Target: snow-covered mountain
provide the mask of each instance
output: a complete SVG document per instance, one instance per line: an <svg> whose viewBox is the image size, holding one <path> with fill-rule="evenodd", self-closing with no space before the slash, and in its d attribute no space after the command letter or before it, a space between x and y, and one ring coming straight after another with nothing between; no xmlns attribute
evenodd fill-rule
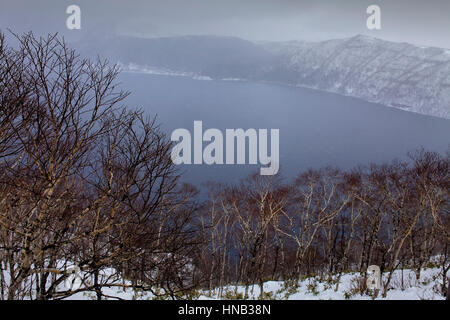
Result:
<svg viewBox="0 0 450 320"><path fill-rule="evenodd" d="M441 117L450 118L450 50L438 48L420 47L405 43L396 43L359 35L354 37L345 39L320 42L303 42L267 43L263 45L266 49L283 57L283 63L286 69L295 72L297 76L292 80L295 84L362 98L371 101L423 114Z"/></svg>
<svg viewBox="0 0 450 320"><path fill-rule="evenodd" d="M200 79L241 79L276 82L292 85L309 87L351 96L418 113L450 119L450 50L441 48L421 47L406 43L396 43L359 35L351 38L314 42L306 42L300 41L255 43L238 38L207 36L193 36L147 39L127 37L117 37L100 40L94 39L77 44L78 48L89 54L99 53L115 61L121 62L122 66L132 66L133 71L164 70L165 74L191 74Z"/></svg>

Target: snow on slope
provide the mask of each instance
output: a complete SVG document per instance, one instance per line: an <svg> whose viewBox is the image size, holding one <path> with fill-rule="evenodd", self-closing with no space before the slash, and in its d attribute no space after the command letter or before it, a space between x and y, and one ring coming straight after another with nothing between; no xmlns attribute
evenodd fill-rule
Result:
<svg viewBox="0 0 450 320"><path fill-rule="evenodd" d="M295 84L352 96L418 113L446 118L450 118L450 50L440 48L420 47L405 43L396 43L359 35L348 39L317 42L303 42L267 43L263 46L268 50L283 56L286 69L297 72Z"/></svg>
<svg viewBox="0 0 450 320"><path fill-rule="evenodd" d="M343 275L340 280L338 290L335 291L337 282L335 277L332 281L311 277L300 281L297 288L288 287L281 281L269 281L264 283L264 299L291 300L343 300L347 299L356 300L369 300L373 298L368 295L361 295L358 291L359 274L353 273ZM439 293L442 283L442 274L439 268L422 269L420 280L417 280L414 272L410 270L404 270L403 273L399 270L394 272L388 292L385 298L380 295L375 299L380 300L443 300L446 298ZM103 290L104 293L112 297L116 297L122 299L150 300L155 298L151 293L135 292L129 289L126 290L115 288ZM244 286L227 286L222 289L222 299L243 299L245 290ZM209 300L219 300L219 288L214 292L201 291L191 296L186 298L190 299ZM248 299L258 299L260 294L259 286L255 285L249 288L248 295ZM68 299L95 299L95 293L79 293ZM386 280L387 274L384 274L383 279Z"/></svg>
<svg viewBox="0 0 450 320"><path fill-rule="evenodd" d="M203 76L197 73L191 72L187 72L175 71L165 68L158 67L144 66L137 65L133 63L124 64L119 61L117 64L121 71L127 73L139 73L159 75L172 76L188 77L197 80L213 80L207 76Z"/></svg>
<svg viewBox="0 0 450 320"><path fill-rule="evenodd" d="M121 61L125 71L182 76L189 76L196 79L237 79L274 82L313 88L355 97L408 111L450 119L450 50L441 48L423 47L405 43L398 43L360 35L354 37L317 42L292 41L288 42L267 42L255 43L238 38L202 36L144 39L129 37L122 37L99 40L88 40L76 44L79 49L89 56L100 54L116 62Z"/></svg>
<svg viewBox="0 0 450 320"><path fill-rule="evenodd" d="M336 284L334 281L327 281L316 278L309 278L299 282L299 288L294 291L284 286L283 282L277 281L269 281L264 284L264 295L266 299L287 300L343 300L347 299L354 300L369 300L373 298L368 295L361 295L357 290L357 283L359 278L359 274L344 274L340 280L338 290L335 292ZM395 272L386 298L383 298L380 293L376 300L442 300L446 298L438 293L441 283L438 278L439 274L439 269L428 269L422 272L420 280L416 280L414 272L405 269L403 276L403 287L401 280L401 271ZM250 292L249 299L258 299L260 292L259 286L254 286ZM231 296L236 293L236 287L226 287ZM244 287L237 287L237 293L244 294ZM212 299L205 295L199 299Z"/></svg>

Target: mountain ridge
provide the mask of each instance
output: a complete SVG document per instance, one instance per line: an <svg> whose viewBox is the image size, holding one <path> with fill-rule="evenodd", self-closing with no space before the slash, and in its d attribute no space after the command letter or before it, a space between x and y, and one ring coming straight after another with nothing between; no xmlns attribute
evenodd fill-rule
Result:
<svg viewBox="0 0 450 320"><path fill-rule="evenodd" d="M111 37L100 40L88 40L77 44L81 51L90 55L99 53L122 65L127 72L127 65L132 65L133 71L155 69L170 70L167 74L190 74L202 79L237 79L274 82L307 87L354 97L413 112L450 119L450 49L418 46L404 42L393 42L364 35L315 42L303 41L271 42L253 42L234 37L208 36L191 36L157 38Z"/></svg>
<svg viewBox="0 0 450 320"><path fill-rule="evenodd" d="M441 48L425 47L420 47L407 43L397 43L364 36L356 36L350 38L313 43L300 42L279 48L280 44L268 44L264 47L284 56L284 63L287 69L297 72L296 84L356 97L370 101L418 113L446 118L450 118L450 50ZM275 50L269 46L275 46Z"/></svg>

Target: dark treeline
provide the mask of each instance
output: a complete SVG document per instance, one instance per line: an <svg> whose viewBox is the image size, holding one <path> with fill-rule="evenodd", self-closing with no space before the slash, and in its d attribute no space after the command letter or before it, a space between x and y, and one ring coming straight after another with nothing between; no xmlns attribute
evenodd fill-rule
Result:
<svg viewBox="0 0 450 320"><path fill-rule="evenodd" d="M281 280L294 286L302 277L318 274L339 277L346 272L357 271L364 275L369 265L378 265L388 276L383 283L383 294L389 287L392 273L400 268L413 268L419 277L422 268L432 264L441 267L445 291L449 259L449 156L421 150L411 153L408 161L357 168L347 171L331 168L303 172L293 181L284 182L278 177L252 176L234 186L208 184L209 200L199 202L196 187L179 183L179 174L170 159L172 144L159 129L155 119L145 117L142 111L128 109L122 105L128 93L120 90L116 81L119 70L102 60L90 61L80 57L54 34L41 39L29 34L17 36L18 48L9 47L0 33L0 299L60 299L82 292L94 293L98 299L109 298L104 289L150 291L157 297L179 298L188 296L198 289L214 290L230 284L259 285L268 280ZM80 269L80 284L76 288L67 285L75 266Z"/></svg>

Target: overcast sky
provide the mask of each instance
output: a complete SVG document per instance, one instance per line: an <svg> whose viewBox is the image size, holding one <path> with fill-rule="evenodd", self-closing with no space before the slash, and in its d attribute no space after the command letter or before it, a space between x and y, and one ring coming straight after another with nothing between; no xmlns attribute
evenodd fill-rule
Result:
<svg viewBox="0 0 450 320"><path fill-rule="evenodd" d="M450 0L264 0L109 0L0 0L0 29L10 28L17 33L32 30L38 33L59 32L72 39L80 38L87 33L108 32L148 37L205 34L235 36L251 40L321 40L346 37L358 34L365 34L393 41L403 41L423 45L450 48ZM82 14L82 30L67 30L65 23L67 18L66 7L72 4L80 5ZM366 28L367 8L371 3L381 6L381 17L382 29L371 31Z"/></svg>

